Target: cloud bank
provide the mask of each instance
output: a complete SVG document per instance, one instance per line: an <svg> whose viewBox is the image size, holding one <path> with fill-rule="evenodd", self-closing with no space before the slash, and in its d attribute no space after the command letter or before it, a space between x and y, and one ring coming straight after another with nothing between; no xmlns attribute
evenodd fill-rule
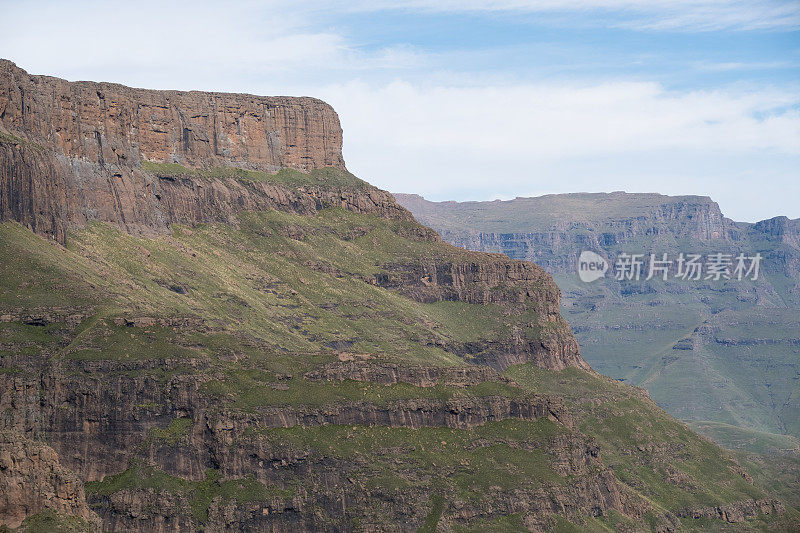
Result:
<svg viewBox="0 0 800 533"><path fill-rule="evenodd" d="M800 165L800 98L796 92L773 90L729 90L671 93L655 83L626 82L579 85L546 84L491 87L421 87L401 81L378 87L356 82L321 89L323 96L339 110L345 132L345 155L352 170L379 185L397 192L415 192L437 199L488 199L487 190L495 190L494 196L532 195L556 192L606 191L610 188L678 194L707 194L717 199L750 198L755 190L800 198L800 189L794 164ZM744 221L776 216L774 204L740 201L738 209L727 209L728 214Z"/></svg>
<svg viewBox="0 0 800 533"><path fill-rule="evenodd" d="M736 44L738 35L773 35L796 36L800 23L800 4L795 0L574 0L498 0L486 1L356 0L348 3L270 1L137 3L75 2L3 2L3 13L12 21L0 35L0 54L33 73L53 74L70 79L95 79L142 87L319 96L331 102L339 113L345 130L345 154L349 167L358 175L392 191L421 193L435 199L482 199L561 192L619 190L711 195L728 215L739 220L754 220L782 214L800 218L800 102L800 46L770 45L754 54L722 53L717 49L685 50L686 32L719 32L699 43L712 43L719 35ZM520 39L532 39L508 49L481 42L478 32L473 47L448 47L435 40L419 42L380 39L381 30L367 36L358 32L366 24L406 24L411 34L416 23L442 22L424 17L466 13L477 32L485 19L495 28L509 17L532 25L515 28ZM632 33L676 47L670 57L615 48L615 37ZM592 42L557 41L562 26L591 28L614 55L591 51ZM688 81L703 74L705 83L674 88L653 75L684 67ZM536 40L541 29L555 28L546 41ZM457 26L443 28L442 42L448 42L446 32L461 32ZM775 71L783 77L765 83ZM591 66L604 63L599 74Z"/></svg>

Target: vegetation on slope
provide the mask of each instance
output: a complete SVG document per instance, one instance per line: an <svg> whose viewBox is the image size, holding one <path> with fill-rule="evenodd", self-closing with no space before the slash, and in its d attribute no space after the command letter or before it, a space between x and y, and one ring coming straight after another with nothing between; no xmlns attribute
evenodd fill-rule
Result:
<svg viewBox="0 0 800 533"><path fill-rule="evenodd" d="M10 222L0 227L0 366L20 377L35 376L43 359L74 369L108 368L111 374L137 379L146 376L164 384L179 376L194 376L201 393L221 413L257 413L268 407L319 407L356 402L380 406L405 398L423 401L491 397L524 398L543 393L566 400L578 419L574 430L547 419L494 421L473 428L342 425L248 428L231 446L271 450L278 455L306 458L316 475L342 475L363 494L378 496L347 517L354 528L384 524L399 506L410 507L409 518L429 528L445 522L457 530L519 530L534 525L507 503L512 494L533 499L543 492L569 501L573 484L592 481L609 467L631 505L649 509L644 516L654 528L680 509L770 497L770 493L744 479L730 457L665 414L634 389L583 371L549 372L527 365L510 368L505 376L468 386L308 380L307 372L336 362L385 363L443 368L466 365L454 346L491 341L505 343L514 335L537 337L548 324L514 307L447 301L421 303L375 284L376 276L392 275L391 265L485 259L478 255L419 237L415 224L327 208L312 218L276 211L240 214L238 227L216 224L174 228L172 235L143 239L98 222L73 233L65 250ZM98 511L111 509L110 497L123 491L162 493L188 505L187 518L199 525L209 520L209 509L229 501L246 502L290 501L298 489L308 499L322 501L328 482L297 470L281 471L279 484L211 471L205 479L191 480L166 472L143 457L134 457L128 469L87 486ZM147 445L166 450L193 443L200 421L171 412L166 422L149 430ZM574 510L539 524L560 530L635 527L634 519L615 511L592 517ZM595 441L599 445L601 462L582 470L567 458L587 453ZM747 528L772 523L774 516L750 520ZM476 517L457 518L465 506L476 510ZM141 413L160 412L160 405L142 405Z"/></svg>
<svg viewBox="0 0 800 533"><path fill-rule="evenodd" d="M178 164L153 162L145 160L142 164L142 169L158 177L169 178L218 179L231 178L245 181L273 183L290 187L314 186L334 188L343 187L357 189L364 189L370 187L367 183L348 172L328 167L313 170L307 173L289 168L284 168L275 173L250 170L237 167L213 167L201 169L190 168Z"/></svg>

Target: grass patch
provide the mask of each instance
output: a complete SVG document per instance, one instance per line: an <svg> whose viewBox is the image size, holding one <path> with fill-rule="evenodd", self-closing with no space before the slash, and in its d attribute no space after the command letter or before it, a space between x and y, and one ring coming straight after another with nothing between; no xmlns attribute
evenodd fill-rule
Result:
<svg viewBox="0 0 800 533"><path fill-rule="evenodd" d="M87 521L79 517L59 513L51 509L45 509L26 518L19 527L13 530L20 533L92 533L94 530ZM4 527L0 526L0 531L13 531Z"/></svg>
<svg viewBox="0 0 800 533"><path fill-rule="evenodd" d="M282 169L275 173L249 170L235 167L212 167L195 169L172 163L162 163L147 161L143 161L142 166L143 170L162 178L224 179L234 179L247 182L266 182L290 187L315 186L326 188L356 188L360 189L370 187L367 183L357 178L352 174L346 171L330 167L318 169L307 172L286 168Z"/></svg>
<svg viewBox="0 0 800 533"><path fill-rule="evenodd" d="M174 418L166 428L152 428L150 431L150 435L154 438L165 441L170 444L174 444L189 434L189 433L194 422L189 418Z"/></svg>
<svg viewBox="0 0 800 533"><path fill-rule="evenodd" d="M102 481L86 483L86 492L91 495L109 496L123 490L152 490L156 492L165 492L185 498L188 502L193 516L198 522L203 523L208 519L208 509L212 501L219 498L224 501L235 500L242 503L257 502L266 502L278 498L292 498L293 491L263 485L251 477L227 480L220 480L218 471L210 469L206 472L206 478L201 481L192 481L169 475L153 467L137 464L122 473L105 477Z"/></svg>
<svg viewBox="0 0 800 533"><path fill-rule="evenodd" d="M42 153L45 149L41 144L22 138L6 132L0 131L0 144L11 144L20 145L31 148Z"/></svg>
<svg viewBox="0 0 800 533"><path fill-rule="evenodd" d="M418 533L435 533L444 508L445 499L443 495L434 493L431 497L431 510L426 516L423 526L419 528Z"/></svg>
<svg viewBox="0 0 800 533"><path fill-rule="evenodd" d="M549 483L561 484L567 482L552 469L552 460L546 450L551 439L565 431L561 426L546 419L531 421L511 419L468 429L424 427L418 429L331 425L313 427L251 429L245 438L257 440L260 446L268 446L285 453L310 453L313 457L349 462L369 457L368 464L359 473L384 490L406 490L411 487L429 490L429 479L439 479L441 484L433 487L433 494L456 493L458 497L473 500L483 499L492 486L505 490L537 488ZM403 472L414 472L411 477Z"/></svg>
<svg viewBox="0 0 800 533"><path fill-rule="evenodd" d="M199 356L198 350L182 346L176 343L178 336L172 328L154 325L146 328L133 328L114 324L112 320L108 319L99 321L76 343L70 346L66 353L69 358L81 360L133 360L156 359L190 359Z"/></svg>

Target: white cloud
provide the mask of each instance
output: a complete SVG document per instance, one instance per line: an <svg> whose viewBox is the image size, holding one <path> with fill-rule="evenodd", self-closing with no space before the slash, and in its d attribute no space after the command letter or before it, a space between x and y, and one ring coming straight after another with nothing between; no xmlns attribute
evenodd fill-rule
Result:
<svg viewBox="0 0 800 533"><path fill-rule="evenodd" d="M800 196L800 172L791 165L800 163L800 97L797 91L763 90L754 91L736 90L671 93L655 83L625 82L588 85L541 84L492 87L422 87L400 81L378 87L358 82L324 88L319 92L339 110L345 133L345 155L351 170L380 186L398 192L416 192L440 199L486 199L494 196L587 190L644 190L676 194L704 194L731 199L730 184L738 183L739 201L726 207L729 214L743 220L765 218L781 213L800 217L795 199ZM757 183L762 190L764 178L770 181L772 197L763 205L754 204L742 184Z"/></svg>
<svg viewBox="0 0 800 533"><path fill-rule="evenodd" d="M241 92L269 80L274 92L285 93L287 89L371 70L391 69L400 70L420 66L424 57L408 45L390 46L367 51L357 47L336 31L311 24L308 8L293 9L284 1L252 1L223 4L208 2L164 2L145 0L141 2L112 4L90 1L76 4L63 2L36 2L4 6L4 17L15 22L6 26L0 36L1 54L32 73L44 73L72 79L98 79L155 88L228 90Z"/></svg>
<svg viewBox="0 0 800 533"><path fill-rule="evenodd" d="M422 87L399 81L376 88L360 81L322 89L322 93L335 104L347 125L350 135L373 139L398 147L462 148L476 154L523 155L530 157L561 157L624 153L647 150L692 147L698 150L769 151L800 155L800 112L791 106L800 106L800 97L796 93L764 90L758 92L706 91L670 93L656 83L622 82L591 85L526 85L487 87Z"/></svg>

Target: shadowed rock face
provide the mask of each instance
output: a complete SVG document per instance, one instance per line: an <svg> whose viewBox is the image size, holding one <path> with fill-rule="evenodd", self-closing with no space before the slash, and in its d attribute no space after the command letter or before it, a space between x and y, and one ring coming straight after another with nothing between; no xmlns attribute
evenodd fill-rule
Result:
<svg viewBox="0 0 800 533"><path fill-rule="evenodd" d="M14 429L6 441L13 442L13 437L36 433L38 427L49 427L51 444L59 451L63 464L74 470L86 481L97 481L126 469L131 459L145 450L149 460L166 470L187 478L201 479L208 465L217 463L228 469L229 463L218 458L224 454L242 458L235 461L268 460L268 456L256 457L254 449L239 449L232 455L233 446L254 429L326 426L330 424L351 426L405 428L473 428L494 421L513 419L533 421L544 417L570 429L574 426L573 418L560 398L537 395L520 398L498 396L476 397L456 397L445 400L418 398L398 400L382 405L366 402L351 402L321 406L293 406L266 407L254 413L220 409L219 404L202 393L203 384L211 380L199 373L177 377L164 386L149 378L114 377L113 373L132 366L118 365L89 373L87 366L79 365L84 373L93 377L81 379L68 376L64 369L54 370L47 383L39 384L17 378L5 380L9 392L0 395L0 406L4 411L3 427ZM168 425L176 413L198 420L200 425L190 433L187 446L172 446L167 450L158 448L160 442L152 438L154 428ZM395 375L411 375L420 369L393 366L385 368ZM256 465L250 464L229 474L238 477L247 475ZM25 399L35 396L42 399L38 404L24 405Z"/></svg>

